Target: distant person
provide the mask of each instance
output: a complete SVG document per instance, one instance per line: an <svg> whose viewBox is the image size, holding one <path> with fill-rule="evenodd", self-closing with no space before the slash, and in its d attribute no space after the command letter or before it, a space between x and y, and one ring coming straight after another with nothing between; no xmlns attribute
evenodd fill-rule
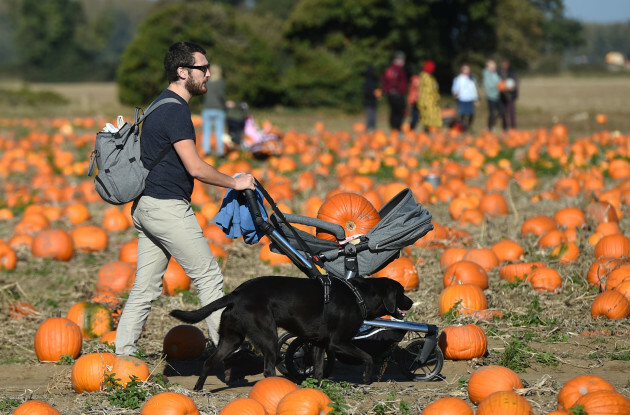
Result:
<svg viewBox="0 0 630 415"><path fill-rule="evenodd" d="M472 126L475 113L475 107L479 102L479 96L475 78L471 74L471 70L468 64L462 65L460 74L454 79L451 92L457 101L457 115L465 130L469 130Z"/></svg>
<svg viewBox="0 0 630 415"><path fill-rule="evenodd" d="M363 82L362 89L363 103L366 115L366 131L372 131L376 129L376 124L377 102L380 92L378 89L378 77L376 69L373 65L369 65L366 69Z"/></svg>
<svg viewBox="0 0 630 415"><path fill-rule="evenodd" d="M428 60L423 63L423 67L419 76L417 105L420 116L420 122L425 130L428 131L441 128L443 125L440 106L440 96L438 83L434 76L435 68L435 62Z"/></svg>
<svg viewBox="0 0 630 415"><path fill-rule="evenodd" d="M502 106L500 98L500 93L498 89L499 82L501 80L497 71L497 67L496 63L493 59L489 59L486 63L486 66L482 73L482 82L486 97L488 106L488 130L493 132L495 123L498 117L502 115Z"/></svg>
<svg viewBox="0 0 630 415"><path fill-rule="evenodd" d="M502 116L504 130L513 129L517 127L515 108L515 103L518 97L519 87L519 83L516 72L511 68L510 63L507 59L502 59L499 75L501 79L499 90L500 90L500 97L503 109Z"/></svg>
<svg viewBox="0 0 630 415"><path fill-rule="evenodd" d="M410 130L414 131L418 123L419 119L419 111L417 103L418 97L418 92L420 81L420 76L416 74L411 76L409 84L409 89L407 97L407 103L410 109Z"/></svg>
<svg viewBox="0 0 630 415"><path fill-rule="evenodd" d="M383 92L387 97L390 110L389 122L391 130L401 130L405 109L405 97L407 90L407 77L404 70L405 56L404 52L396 52L393 60L382 75L380 80Z"/></svg>
<svg viewBox="0 0 630 415"><path fill-rule="evenodd" d="M225 81L222 77L222 71L220 65L212 64L210 68L211 79L207 84L207 92L204 97L202 114L202 146L203 150L206 155L211 153L211 145L210 140L212 127L214 124L214 132L216 143L216 152L217 156L223 156L224 150L223 136L226 117L226 85Z"/></svg>

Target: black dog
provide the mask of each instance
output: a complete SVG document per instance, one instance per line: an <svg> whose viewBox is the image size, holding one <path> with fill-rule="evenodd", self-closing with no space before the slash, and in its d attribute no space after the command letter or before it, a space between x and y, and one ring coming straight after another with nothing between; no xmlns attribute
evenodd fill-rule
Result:
<svg viewBox="0 0 630 415"><path fill-rule="evenodd" d="M315 346L314 367L314 378L323 378L324 356L326 349L359 359L365 364L363 381L368 384L372 378L373 361L370 355L352 344L352 339L358 332L363 320L360 307L353 291L342 281L331 277L330 301L324 308L324 286L319 280L314 279L267 276L246 281L231 293L197 310L191 311L174 310L169 314L187 323L197 323L213 312L224 307L219 330L220 340L216 350L204 363L203 371L193 389L201 390L208 375L214 366L239 348L247 336L264 355L264 377L274 376L278 349L277 327L281 327L291 333L314 342ZM402 284L387 278L354 278L349 280L364 300L367 312L366 319L373 319L388 314L400 319L413 303L404 293Z"/></svg>

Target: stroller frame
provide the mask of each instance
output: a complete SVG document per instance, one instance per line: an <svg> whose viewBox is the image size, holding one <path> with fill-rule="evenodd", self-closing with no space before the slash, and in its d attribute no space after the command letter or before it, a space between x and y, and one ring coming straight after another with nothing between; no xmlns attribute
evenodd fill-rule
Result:
<svg viewBox="0 0 630 415"><path fill-rule="evenodd" d="M315 255L303 239L310 238L309 242L316 244L321 240L305 232L293 227L292 223L314 226L332 233L339 241L346 238L344 229L339 225L314 218L280 212L275 203L260 183L256 179L256 185L274 211L268 222L261 213L256 193L251 190L242 191L257 229L263 232L272 242L272 250L285 255L310 278L331 277L348 280L352 278L360 277L358 256L360 252L372 250L369 243L362 241L355 243L337 244L336 251L325 245L331 241L324 241L324 246ZM436 325L402 320L377 318L373 320L365 320L359 331L353 340L358 347L376 357L392 346L399 343L405 336L411 337L408 343L398 354L398 363L403 375L412 380L432 380L440 377L440 372L443 366L444 358L441 350L437 344L438 329ZM277 368L281 373L298 381L306 379L313 371L312 351L313 345L309 340L298 338L288 332L279 337L279 348ZM361 341L374 333L384 332L389 330L391 339L385 342L374 354L360 346ZM409 199L413 200L410 190L406 189L393 198L381 211L391 212L391 206ZM433 228L430 223L431 215L424 211L424 224L412 238L414 242ZM335 358L334 353L327 351L324 375L329 376L332 371ZM401 249L393 249L378 266L379 270L399 256ZM344 276L339 275L339 261L343 260ZM331 266L325 261L337 261L337 267ZM294 247L289 240L298 243L302 250ZM344 360L342 356L338 356L340 361ZM422 212L421 205L417 205Z"/></svg>

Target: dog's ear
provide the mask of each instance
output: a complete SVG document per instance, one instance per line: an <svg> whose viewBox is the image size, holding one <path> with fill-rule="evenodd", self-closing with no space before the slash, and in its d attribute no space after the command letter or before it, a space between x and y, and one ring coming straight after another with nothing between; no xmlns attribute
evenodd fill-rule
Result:
<svg viewBox="0 0 630 415"><path fill-rule="evenodd" d="M394 314L397 310L397 292L396 287L390 286L386 293L383 297L383 303L385 307L389 314Z"/></svg>

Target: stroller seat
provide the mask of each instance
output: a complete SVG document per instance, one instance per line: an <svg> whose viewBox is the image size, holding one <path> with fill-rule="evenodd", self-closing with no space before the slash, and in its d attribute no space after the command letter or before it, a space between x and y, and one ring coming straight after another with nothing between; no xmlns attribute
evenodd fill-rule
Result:
<svg viewBox="0 0 630 415"><path fill-rule="evenodd" d="M357 276L365 276L374 274L399 256L401 249L414 243L433 229L432 216L421 204L416 202L410 189L405 189L390 200L379 210L380 220L369 232L348 243L335 242L318 238L307 232L289 226L281 221L275 214L271 214L271 221L282 236L303 255L307 254L319 256L327 273L344 279L350 269ZM289 223L295 223L323 229L334 234L339 241L344 241L346 237L344 230L340 225L314 218L295 214L283 214ZM284 253L272 243L271 250L277 253ZM305 243L306 247L302 246L296 235Z"/></svg>

